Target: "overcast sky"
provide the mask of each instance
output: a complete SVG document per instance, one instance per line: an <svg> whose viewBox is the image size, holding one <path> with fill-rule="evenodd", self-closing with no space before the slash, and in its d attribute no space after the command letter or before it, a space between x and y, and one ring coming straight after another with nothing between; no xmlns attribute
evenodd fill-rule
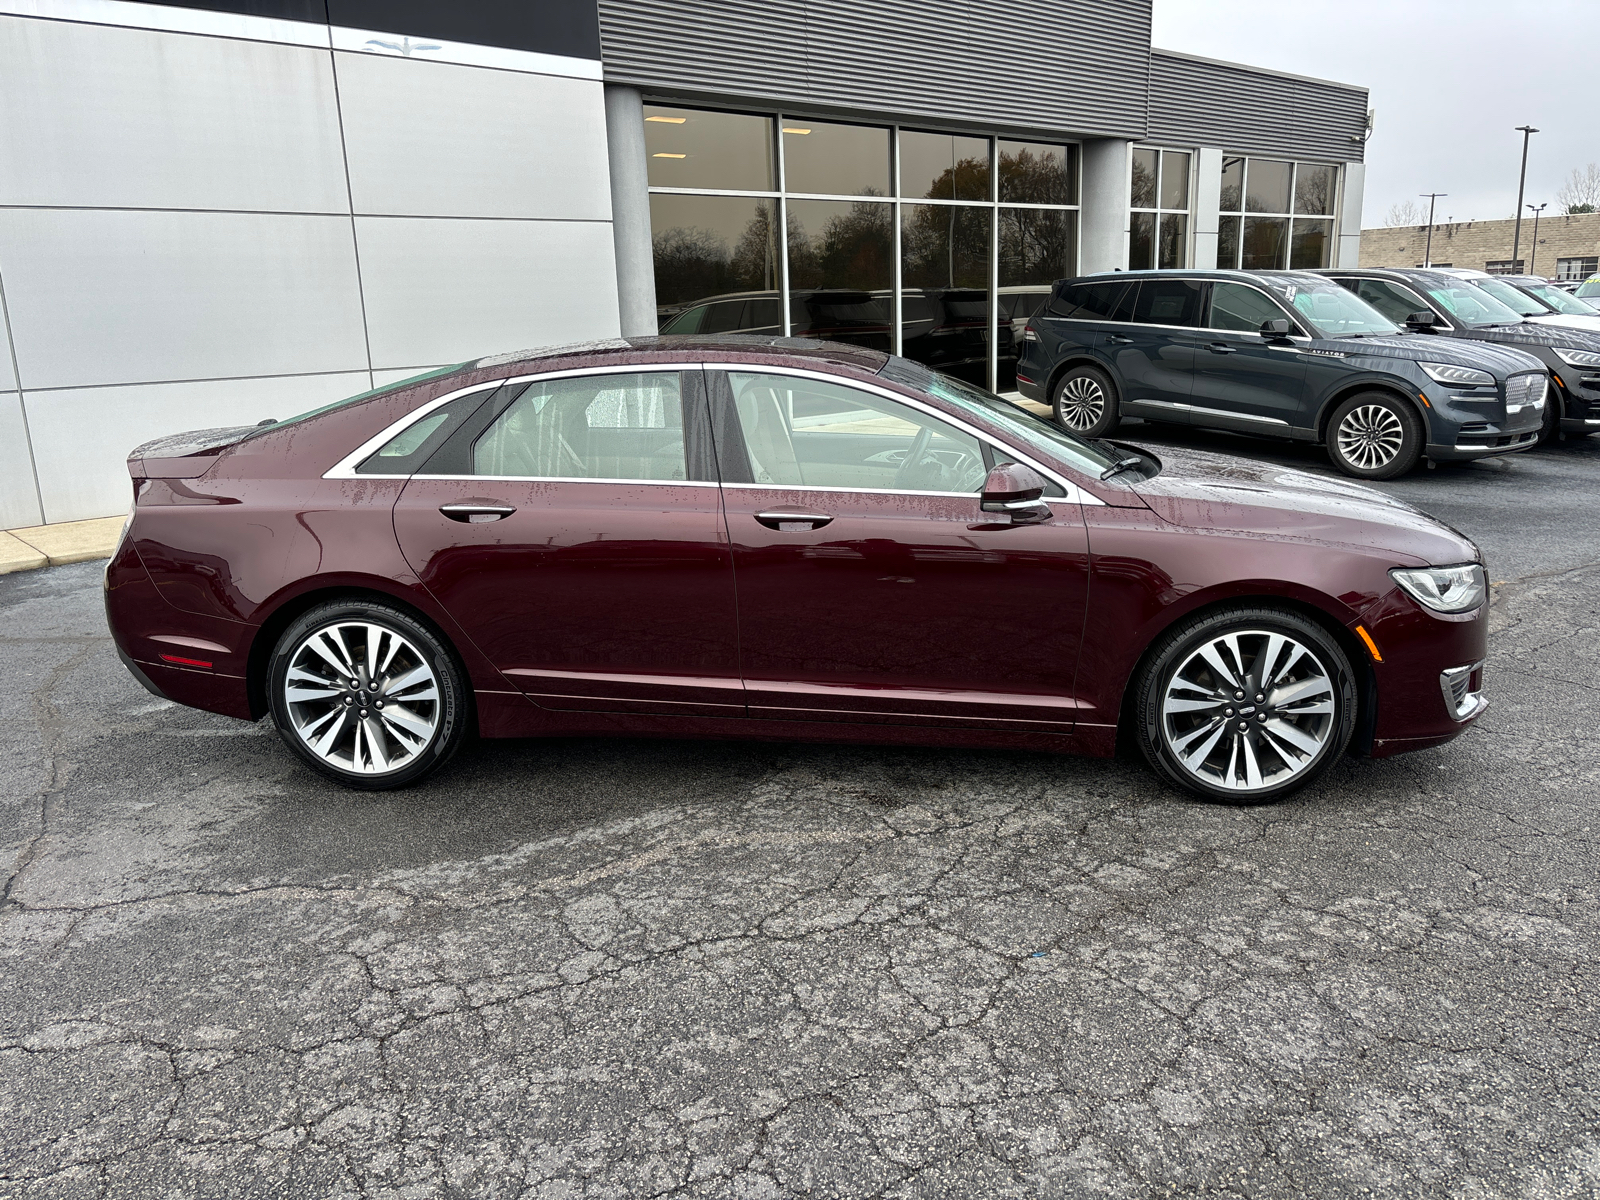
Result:
<svg viewBox="0 0 1600 1200"><path fill-rule="evenodd" d="M1450 193L1438 201L1437 220L1508 219L1514 215L1522 137L1514 128L1529 123L1542 131L1531 138L1526 203L1550 202L1546 215L1559 211L1556 193L1572 169L1600 159L1600 91L1588 62L1600 45L1600 0L1256 0L1153 0L1155 46L1366 86L1376 115L1375 131L1368 144L1363 226L1380 225L1392 205L1431 191Z"/></svg>

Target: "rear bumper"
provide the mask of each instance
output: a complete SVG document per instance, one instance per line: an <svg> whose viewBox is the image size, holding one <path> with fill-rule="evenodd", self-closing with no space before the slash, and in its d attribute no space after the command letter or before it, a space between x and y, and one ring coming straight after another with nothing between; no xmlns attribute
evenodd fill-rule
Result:
<svg viewBox="0 0 1600 1200"><path fill-rule="evenodd" d="M1026 378L1019 374L1016 380L1016 390L1025 398L1032 401L1042 403L1048 403L1043 385Z"/></svg>

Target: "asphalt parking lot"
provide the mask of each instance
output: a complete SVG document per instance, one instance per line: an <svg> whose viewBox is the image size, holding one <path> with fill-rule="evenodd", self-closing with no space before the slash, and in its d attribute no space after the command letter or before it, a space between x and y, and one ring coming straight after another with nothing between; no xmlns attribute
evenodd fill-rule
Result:
<svg viewBox="0 0 1600 1200"><path fill-rule="evenodd" d="M420 788L376 797L336 789L300 769L267 729L156 702L116 662L100 611L98 563L0 578L0 832L7 875L0 918L0 1197L1027 1197L1593 1197L1600 1189L1596 808L1600 798L1600 438L1384 484L1483 544L1495 586L1489 713L1454 745L1378 763L1346 762L1289 803L1253 810L1204 805L1168 792L1136 764L1006 753L752 744L576 741L479 744ZM1129 424L1121 437L1250 452L1325 471L1319 452Z"/></svg>

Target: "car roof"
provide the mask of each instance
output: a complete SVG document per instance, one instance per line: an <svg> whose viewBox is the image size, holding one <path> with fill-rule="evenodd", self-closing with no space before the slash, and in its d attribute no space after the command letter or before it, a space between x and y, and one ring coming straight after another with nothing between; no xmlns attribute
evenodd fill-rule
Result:
<svg viewBox="0 0 1600 1200"><path fill-rule="evenodd" d="M1393 277L1406 280L1443 284L1460 282L1463 277L1450 271L1434 268L1370 267L1353 268L1324 268L1315 273L1324 276L1337 274L1361 277Z"/></svg>
<svg viewBox="0 0 1600 1200"><path fill-rule="evenodd" d="M663 356L657 361L691 361L697 356L732 360L782 358L830 362L877 374L890 358L882 351L819 339L752 334L695 335L691 334L621 338L522 350L483 358L462 364L457 370L463 373L509 368L513 373L525 369L530 372L545 369L553 360L568 359L634 361L648 363L655 354Z"/></svg>

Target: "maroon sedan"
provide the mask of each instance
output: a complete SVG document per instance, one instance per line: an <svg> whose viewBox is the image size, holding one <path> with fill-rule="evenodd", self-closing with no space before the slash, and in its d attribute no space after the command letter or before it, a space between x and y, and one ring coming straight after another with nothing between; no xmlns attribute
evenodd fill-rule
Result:
<svg viewBox="0 0 1600 1200"><path fill-rule="evenodd" d="M1486 633L1485 575L1476 546L1447 527L1366 487L1239 460L1079 439L995 396L880 352L833 344L758 337L659 338L593 344L479 360L260 427L202 431L141 446L129 459L136 506L105 579L108 619L124 663L155 694L249 721L270 713L287 746L316 771L357 788L399 787L441 766L468 736L668 735L1008 746L1110 756L1123 734L1169 782L1216 799L1273 800L1317 777L1340 752L1380 757L1450 741L1478 716Z"/></svg>

